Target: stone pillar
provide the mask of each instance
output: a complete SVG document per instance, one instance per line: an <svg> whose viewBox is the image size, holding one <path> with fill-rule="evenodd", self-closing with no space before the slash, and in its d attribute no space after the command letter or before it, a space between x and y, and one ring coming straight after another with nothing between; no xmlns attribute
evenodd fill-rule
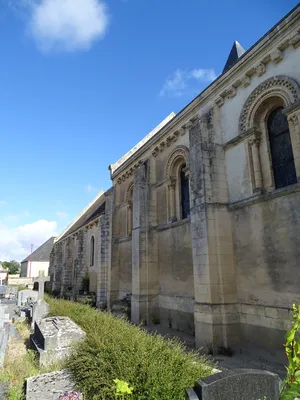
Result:
<svg viewBox="0 0 300 400"><path fill-rule="evenodd" d="M130 235L132 232L132 203L133 202L129 201L127 207L127 235Z"/></svg>
<svg viewBox="0 0 300 400"><path fill-rule="evenodd" d="M251 151L252 163L253 171L254 187L254 191L260 191L263 187L262 173L259 149L261 138L261 133L259 132L255 132L251 138L249 139L249 143Z"/></svg>
<svg viewBox="0 0 300 400"><path fill-rule="evenodd" d="M169 215L168 220L169 222L173 222L176 221L176 208L175 193L176 183L175 179L173 179L171 178L168 183L168 193L169 203L168 201L169 207Z"/></svg>
<svg viewBox="0 0 300 400"><path fill-rule="evenodd" d="M131 318L133 323L140 323L148 320L148 301L146 287L147 283L146 247L146 231L145 226L147 189L146 178L146 165L142 164L135 172L134 178L133 199L133 220L132 243L132 288L131 311Z"/></svg>
<svg viewBox="0 0 300 400"><path fill-rule="evenodd" d="M222 143L214 128L214 112L212 108L202 119L193 120L193 124L189 131L190 143L190 170L191 228L193 252L194 286L195 298L194 313L196 346L205 349L210 346L215 350L220 346L233 346L239 338L239 325L237 299L236 277L233 253L233 246L231 220L228 208L228 198L226 178L225 157Z"/></svg>
<svg viewBox="0 0 300 400"><path fill-rule="evenodd" d="M291 109L285 112L288 118L289 127L292 146L294 158L294 160L296 172L298 182L300 182L300 102L295 105L291 107Z"/></svg>
<svg viewBox="0 0 300 400"><path fill-rule="evenodd" d="M108 241L107 270L107 306L109 310L113 302L119 298L119 248L114 243L114 237L119 233L118 229L119 221L118 217L118 212L117 208L119 204L116 200L116 185L107 192L107 203L106 210L109 226Z"/></svg>
<svg viewBox="0 0 300 400"><path fill-rule="evenodd" d="M100 217L99 229L100 243L98 251L98 258L100 266L100 269L98 273L97 288L97 307L101 308L105 308L108 304L108 276L110 267L110 263L111 257L110 258L111 246L111 223L112 203L111 192L109 191L106 195L105 214Z"/></svg>
<svg viewBox="0 0 300 400"><path fill-rule="evenodd" d="M156 224L156 206L155 179L155 162L153 158L142 165L135 171L133 195L133 220L132 243L132 288L131 311L131 318L133 323L145 323L149 324L159 317L159 303L158 299L159 293L158 251L157 238L157 232L150 228Z"/></svg>

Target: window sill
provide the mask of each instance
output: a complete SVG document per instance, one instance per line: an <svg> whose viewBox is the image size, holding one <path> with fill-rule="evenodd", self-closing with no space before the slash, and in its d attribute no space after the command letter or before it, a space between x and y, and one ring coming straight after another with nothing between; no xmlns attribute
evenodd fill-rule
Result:
<svg viewBox="0 0 300 400"><path fill-rule="evenodd" d="M190 215L189 217L184 219L175 221L173 222L169 222L166 224L162 224L157 226L156 229L159 231L166 230L172 228L173 228L190 223Z"/></svg>
<svg viewBox="0 0 300 400"><path fill-rule="evenodd" d="M129 241L133 240L132 239L132 234L129 235L125 237L117 238L115 238L114 242L117 243L121 243Z"/></svg>
<svg viewBox="0 0 300 400"><path fill-rule="evenodd" d="M234 210L252 205L258 203L271 200L280 197L289 195L295 193L300 192L300 182L296 183L296 184L284 187L285 188L276 189L270 192L264 193L259 193L246 199L232 203L231 202L228 206L229 210Z"/></svg>

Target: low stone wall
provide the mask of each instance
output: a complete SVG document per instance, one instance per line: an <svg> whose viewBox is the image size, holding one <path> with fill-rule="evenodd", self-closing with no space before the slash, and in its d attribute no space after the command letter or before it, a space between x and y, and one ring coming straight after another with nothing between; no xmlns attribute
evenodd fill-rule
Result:
<svg viewBox="0 0 300 400"><path fill-rule="evenodd" d="M28 285L33 284L33 279L31 278L25 278L19 277L9 276L8 281L8 285L24 285L24 286Z"/></svg>
<svg viewBox="0 0 300 400"><path fill-rule="evenodd" d="M33 377L27 379L26 384L26 400L56 400L63 392L74 390L74 383L73 383L69 373L65 370L49 373L48 373Z"/></svg>

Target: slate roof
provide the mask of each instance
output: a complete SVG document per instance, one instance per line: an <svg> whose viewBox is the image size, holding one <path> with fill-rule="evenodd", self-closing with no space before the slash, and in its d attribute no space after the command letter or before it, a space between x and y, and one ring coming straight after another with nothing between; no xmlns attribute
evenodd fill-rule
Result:
<svg viewBox="0 0 300 400"><path fill-rule="evenodd" d="M33 263L35 261L45 262L50 260L50 254L52 250L54 242L55 237L52 237L49 239L32 253L32 259ZM30 254L29 256L25 258L22 262L22 263L25 262L30 261Z"/></svg>
<svg viewBox="0 0 300 400"><path fill-rule="evenodd" d="M222 72L223 73L230 69L238 60L245 52L245 49L238 43L240 42L235 41L232 47L229 55L224 68Z"/></svg>

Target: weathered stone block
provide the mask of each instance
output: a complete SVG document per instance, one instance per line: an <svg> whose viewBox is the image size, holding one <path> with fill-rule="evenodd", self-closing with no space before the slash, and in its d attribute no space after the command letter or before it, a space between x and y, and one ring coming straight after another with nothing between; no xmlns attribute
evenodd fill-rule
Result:
<svg viewBox="0 0 300 400"><path fill-rule="evenodd" d="M26 400L56 400L62 394L67 391L70 391L74 389L74 384L70 375L67 371L63 370L55 372L48 373L28 378L26 382Z"/></svg>
<svg viewBox="0 0 300 400"><path fill-rule="evenodd" d="M263 371L246 369L242 369L238 370L229 370L216 374L210 376L201 380L197 381L195 387L186 391L186 398L190 400L200 399L203 400L239 400L243 399L252 400L256 400L263 399L265 395L269 399L278 399L280 391L280 379L277 375L267 371Z"/></svg>

